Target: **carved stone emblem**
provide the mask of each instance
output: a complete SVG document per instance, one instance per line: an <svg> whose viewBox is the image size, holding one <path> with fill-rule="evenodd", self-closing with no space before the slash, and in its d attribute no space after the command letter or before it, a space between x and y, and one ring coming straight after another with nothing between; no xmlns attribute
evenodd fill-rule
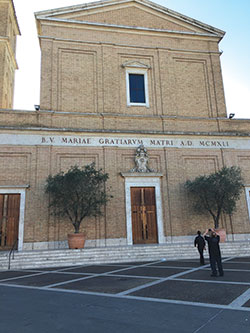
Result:
<svg viewBox="0 0 250 333"><path fill-rule="evenodd" d="M135 168L131 169L130 172L138 172L143 173L150 172L154 172L154 170L150 169L148 166L149 157L148 156L147 149L143 146L145 145L141 145L137 148L134 162L135 160Z"/></svg>

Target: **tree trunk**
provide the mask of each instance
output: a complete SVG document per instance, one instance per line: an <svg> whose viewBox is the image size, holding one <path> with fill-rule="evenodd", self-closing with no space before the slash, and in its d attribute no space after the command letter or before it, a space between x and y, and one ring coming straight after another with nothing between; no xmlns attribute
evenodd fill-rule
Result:
<svg viewBox="0 0 250 333"><path fill-rule="evenodd" d="M77 221L73 223L73 225L75 229L75 233L79 233L80 223L81 222L77 222Z"/></svg>
<svg viewBox="0 0 250 333"><path fill-rule="evenodd" d="M216 230L219 226L219 216L213 216L214 222L214 227Z"/></svg>

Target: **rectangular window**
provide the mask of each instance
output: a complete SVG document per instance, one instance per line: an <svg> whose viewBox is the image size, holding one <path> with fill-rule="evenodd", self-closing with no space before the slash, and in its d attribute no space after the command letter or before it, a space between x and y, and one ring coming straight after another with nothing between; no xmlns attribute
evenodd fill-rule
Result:
<svg viewBox="0 0 250 333"><path fill-rule="evenodd" d="M142 74L129 74L129 83L130 101L132 103L145 103L145 88L144 75Z"/></svg>
<svg viewBox="0 0 250 333"><path fill-rule="evenodd" d="M148 70L134 69L130 69L126 71L127 87L127 105L130 106L144 106L148 107L149 106L148 102L147 71Z"/></svg>

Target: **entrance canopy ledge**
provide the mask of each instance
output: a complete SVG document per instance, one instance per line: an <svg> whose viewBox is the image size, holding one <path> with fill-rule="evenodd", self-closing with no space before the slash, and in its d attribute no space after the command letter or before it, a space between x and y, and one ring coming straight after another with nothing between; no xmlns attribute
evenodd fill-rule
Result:
<svg viewBox="0 0 250 333"><path fill-rule="evenodd" d="M125 178L128 177L152 177L150 178L155 177L163 177L163 173L149 172L121 172L121 176Z"/></svg>

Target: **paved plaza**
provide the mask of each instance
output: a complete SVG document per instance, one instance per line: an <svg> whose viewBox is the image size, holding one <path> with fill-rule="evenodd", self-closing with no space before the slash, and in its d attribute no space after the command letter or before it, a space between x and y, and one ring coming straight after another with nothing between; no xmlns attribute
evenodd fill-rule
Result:
<svg viewBox="0 0 250 333"><path fill-rule="evenodd" d="M167 332L171 333L180 332L200 333L211 332L250 332L250 258L242 257L240 258L223 258L223 266L225 275L221 277L210 277L210 265L200 266L198 259L186 260L125 263L46 268L37 269L0 271L1 318L0 327L0 332L13 333L67 332L71 333L78 332L122 332Z"/></svg>

